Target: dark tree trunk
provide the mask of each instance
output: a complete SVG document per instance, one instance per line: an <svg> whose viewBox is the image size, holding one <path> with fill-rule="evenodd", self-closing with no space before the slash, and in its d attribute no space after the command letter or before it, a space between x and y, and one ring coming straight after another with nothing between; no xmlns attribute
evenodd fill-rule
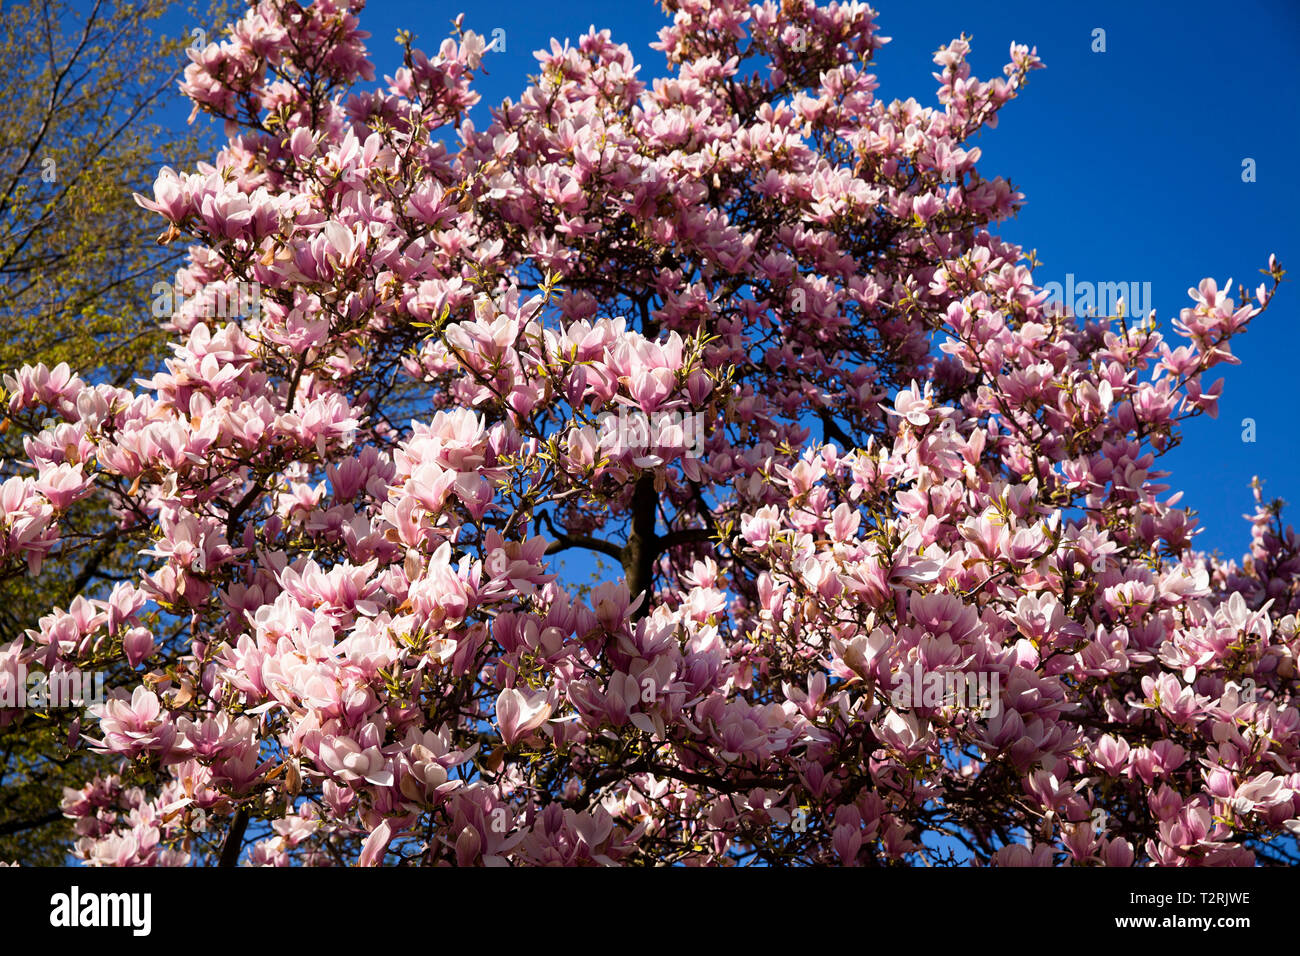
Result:
<svg viewBox="0 0 1300 956"><path fill-rule="evenodd" d="M658 498L653 475L646 472L638 479L633 494L631 532L622 554L622 561L631 599L635 600L639 594L645 593L645 598L632 617L634 621L648 615L650 609L654 562L659 552L659 544L655 529Z"/></svg>

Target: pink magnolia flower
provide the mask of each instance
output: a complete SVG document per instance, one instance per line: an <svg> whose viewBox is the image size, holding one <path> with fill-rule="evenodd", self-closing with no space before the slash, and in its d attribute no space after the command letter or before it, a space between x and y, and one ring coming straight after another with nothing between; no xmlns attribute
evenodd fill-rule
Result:
<svg viewBox="0 0 1300 956"><path fill-rule="evenodd" d="M498 695L496 702L496 719L503 740L507 746L512 746L542 725L549 717L553 709L553 702L549 693L545 691L538 691L530 694L513 688L507 688Z"/></svg>
<svg viewBox="0 0 1300 956"><path fill-rule="evenodd" d="M156 753L164 757L172 752L177 736L177 730L168 713L164 712L157 695L140 685L128 698L120 693L101 705L92 705L90 712L99 722L104 739L93 748L100 752L134 757L144 753Z"/></svg>

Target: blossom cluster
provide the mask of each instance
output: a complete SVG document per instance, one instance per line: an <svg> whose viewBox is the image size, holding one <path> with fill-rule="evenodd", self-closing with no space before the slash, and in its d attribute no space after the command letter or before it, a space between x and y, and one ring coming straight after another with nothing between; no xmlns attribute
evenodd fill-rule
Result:
<svg viewBox="0 0 1300 956"><path fill-rule="evenodd" d="M964 38L937 52L938 107L876 98L870 57L884 42L865 3L674 0L657 44L671 70L650 82L606 30L538 52L539 77L481 127L467 116L486 43L459 20L433 56L403 45L402 65L376 85L356 2L257 0L220 42L192 52L182 88L199 110L224 120L230 141L210 165L162 172L141 206L164 219L164 240L191 243L175 285L188 304L165 317L174 355L135 388L88 383L66 367L27 366L4 378L9 416L27 432L25 470L0 485L0 563L32 575L63 539L62 518L81 497L102 496L137 549L139 579L81 595L0 652L0 667L89 668L120 659L136 677L94 710L82 743L121 760L120 771L65 796L87 864L526 864L949 863L956 843L979 865L1245 865L1279 860L1278 838L1300 830L1300 712L1296 708L1297 537L1260 498L1248 559L1226 564L1193 549L1196 522L1155 468L1188 416L1216 412L1221 386L1203 380L1269 300L1282 268L1251 295L1202 280L1168 342L1151 316L1126 324L1054 310L1021 250L989 232L1022 199L1003 178L983 179L971 141L1041 66L1033 49L1013 44L1003 77L972 77ZM649 446L601 440L601 421L616 413L703 423L695 437L667 428ZM587 589L567 585L551 556L580 547L617 559L619 574ZM991 688L995 701L892 693L899 673ZM255 282L259 309L223 322L190 305Z"/></svg>

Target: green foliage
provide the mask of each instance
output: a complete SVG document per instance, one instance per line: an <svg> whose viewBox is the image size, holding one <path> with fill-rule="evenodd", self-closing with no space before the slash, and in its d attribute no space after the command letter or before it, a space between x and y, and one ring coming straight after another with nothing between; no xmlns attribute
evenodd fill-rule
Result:
<svg viewBox="0 0 1300 956"><path fill-rule="evenodd" d="M124 385L158 366L165 338L150 310L154 282L171 281L184 250L158 244L154 220L137 208L131 193L152 194L152 182L160 165L187 167L214 151L203 127L178 136L162 123L164 109L179 102L176 84L186 64L191 28L227 22L228 7L222 0L200 16L167 0L90 0L74 5L58 0L0 1L0 367L2 372L28 364L65 362L86 380ZM0 859L30 864L62 864L72 832L58 812L63 787L88 780L95 757L82 749L69 759L67 741L78 710L29 711L0 733ZM106 592L113 581L131 578L135 548L102 503L75 507L70 532L38 576L24 575L0 582L0 645L15 640L55 606L65 607L84 587ZM23 440L41 424L5 419L0 424L0 481L14 473ZM161 32L164 21L181 35L170 39Z"/></svg>

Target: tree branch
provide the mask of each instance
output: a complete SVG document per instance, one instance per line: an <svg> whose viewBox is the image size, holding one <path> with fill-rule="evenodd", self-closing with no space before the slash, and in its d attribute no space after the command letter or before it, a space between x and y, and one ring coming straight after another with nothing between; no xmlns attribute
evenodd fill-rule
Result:
<svg viewBox="0 0 1300 956"><path fill-rule="evenodd" d="M0 836L4 836L46 825L56 822L64 818L61 810L49 811L43 816L35 819L22 821L12 821L0 825Z"/></svg>
<svg viewBox="0 0 1300 956"><path fill-rule="evenodd" d="M236 812L220 856L218 867L233 867L237 864L249 818L246 808L241 807Z"/></svg>
<svg viewBox="0 0 1300 956"><path fill-rule="evenodd" d="M547 548L545 553L550 554L573 548L584 548L602 553L622 562L624 549L617 544L587 535L572 535L559 531L554 525L548 512L540 512L538 518L546 524L549 531L556 539Z"/></svg>

